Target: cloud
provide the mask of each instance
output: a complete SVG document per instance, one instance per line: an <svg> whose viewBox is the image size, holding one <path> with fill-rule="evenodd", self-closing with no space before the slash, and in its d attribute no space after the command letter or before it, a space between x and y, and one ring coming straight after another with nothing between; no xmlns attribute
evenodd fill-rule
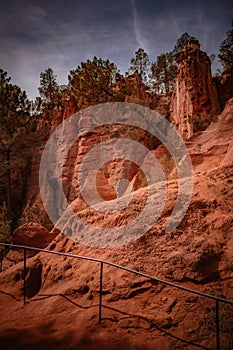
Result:
<svg viewBox="0 0 233 350"><path fill-rule="evenodd" d="M62 84L66 83L69 71L76 68L81 62L91 58L95 55L104 59L108 58L115 63L123 74L129 67L131 58L139 47L143 47L150 56L151 60L155 60L156 56L173 48L179 36L186 31L195 36L200 40L203 49L211 53L217 51L221 41L225 36L226 30L230 28L232 14L230 1L224 0L220 3L216 0L202 2L198 0L184 3L179 0L164 1L150 0L101 0L97 2L93 0L59 0L55 2L44 0L9 0L0 0L1 13L0 38L0 56L1 68L7 70L12 79L25 89L32 99L38 94L39 76L49 65L58 77L58 81Z"/></svg>
<svg viewBox="0 0 233 350"><path fill-rule="evenodd" d="M70 70L76 68L81 62L87 59L92 59L94 55L103 58L107 58L119 64L120 68L127 70L125 56L129 56L129 52L132 51L132 28L130 14L126 6L122 7L123 2L114 5L114 11L120 14L123 10L125 12L120 21L109 9L106 5L95 7L91 12L93 2L87 1L86 6L77 7L77 2L72 2L76 5L66 7L64 1L58 1L57 5L54 9L50 4L44 5L43 1L39 2L39 5L35 2L24 1L24 9L20 6L20 2L16 2L15 7L7 5L4 9L4 22L2 28L0 59L2 68L7 70L13 81L19 85L28 92L30 98L34 98L38 93L39 80L40 72L44 71L48 66L52 67L58 77L58 81L63 84L67 82L67 77ZM11 23L10 29L9 22Z"/></svg>
<svg viewBox="0 0 233 350"><path fill-rule="evenodd" d="M147 49L147 44L145 39L142 34L140 30L140 25L138 20L138 16L136 7L135 2L134 0L131 0L132 10L133 27L134 35L135 33L135 38L137 42L139 48L143 48Z"/></svg>

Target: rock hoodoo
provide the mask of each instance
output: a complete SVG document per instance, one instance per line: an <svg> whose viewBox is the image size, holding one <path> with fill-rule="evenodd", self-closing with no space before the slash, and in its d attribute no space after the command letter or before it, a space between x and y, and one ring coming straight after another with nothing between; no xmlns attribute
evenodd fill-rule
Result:
<svg viewBox="0 0 233 350"><path fill-rule="evenodd" d="M116 83L112 91L115 96L118 96L118 100L119 99L125 102L137 103L145 105L149 103L148 102L147 90L146 86L143 82L140 74L136 71L133 74L126 77L123 77L119 75L117 79L116 78Z"/></svg>
<svg viewBox="0 0 233 350"><path fill-rule="evenodd" d="M217 93L217 90L211 75L211 64L207 54L201 51L199 45L195 44L189 44L175 57L178 64L178 73L175 87L172 96L170 108L170 117L172 122L174 122L182 137L186 140L191 137L197 126L200 131L204 125L205 125L218 114L220 110Z"/></svg>

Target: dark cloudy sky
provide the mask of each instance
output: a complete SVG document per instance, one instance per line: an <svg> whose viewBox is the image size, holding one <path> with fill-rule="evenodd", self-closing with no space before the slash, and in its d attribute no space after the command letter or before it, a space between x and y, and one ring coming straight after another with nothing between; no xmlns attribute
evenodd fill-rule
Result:
<svg viewBox="0 0 233 350"><path fill-rule="evenodd" d="M54 68L59 84L66 84L69 71L75 68L83 61L90 59L95 55L104 59L108 58L115 63L123 74L129 67L131 58L139 47L144 48L153 62L159 54L173 49L178 38L185 32L198 38L201 43L201 48L209 54L218 52L220 42L226 37L226 31L230 29L233 16L232 0L188 0L184 1L176 0L56 0L0 0L0 68L5 69L12 78L12 82L17 84L27 91L29 97L33 98L38 95L39 77L40 73L49 67Z"/></svg>

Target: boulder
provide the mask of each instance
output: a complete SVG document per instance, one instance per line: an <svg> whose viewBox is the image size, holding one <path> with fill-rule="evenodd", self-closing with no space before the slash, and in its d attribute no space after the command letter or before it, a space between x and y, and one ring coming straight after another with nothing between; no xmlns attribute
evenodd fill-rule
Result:
<svg viewBox="0 0 233 350"><path fill-rule="evenodd" d="M39 224L30 222L23 225L19 227L14 231L13 236L13 244L20 245L32 246L38 248L46 248L49 244L55 237L55 235L50 233L46 228Z"/></svg>
<svg viewBox="0 0 233 350"><path fill-rule="evenodd" d="M12 244L26 246L30 246L43 249L47 247L54 238L55 238L57 234L56 230L50 233L46 228L39 224L30 222L18 227L14 232L12 239ZM17 248L11 248L7 254L4 258L2 264L2 269L4 270L18 263L23 260L23 249ZM39 253L37 251L27 249L27 257L31 257Z"/></svg>

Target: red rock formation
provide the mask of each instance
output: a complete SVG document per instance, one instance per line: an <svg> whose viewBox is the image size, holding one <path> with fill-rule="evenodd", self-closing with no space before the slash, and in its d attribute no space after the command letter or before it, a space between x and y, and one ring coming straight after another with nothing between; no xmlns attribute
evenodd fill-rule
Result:
<svg viewBox="0 0 233 350"><path fill-rule="evenodd" d="M81 199L79 195L79 190L77 182L77 176L81 162L90 149L96 145L113 137L128 137L141 142L147 147L152 148L160 143L153 139L147 133L143 131L138 132L134 127L125 129L117 125L109 127L98 127L96 130L92 115L83 114L78 120L77 126L80 136L70 149L66 160L63 166L63 188L69 203L77 198ZM139 169L133 164L127 161L114 159L113 162L109 162L102 167L101 171L104 177L109 184L110 188L114 187L120 179L129 178L130 182ZM51 224L44 210L39 193L39 163L38 159L32 161L31 168L31 177L28 182L27 187L27 199L32 205L32 210L35 206L39 209L42 222L49 228L51 228ZM116 93L121 89L128 91L129 95L126 96L130 102L136 102L148 104L147 98L146 87L143 83L139 75L136 73L120 81L120 86L116 86ZM73 95L70 95L64 110L59 109L52 111L52 117L42 122L50 126L51 132L63 121L67 119L78 111L78 104ZM78 131L68 127L66 131L65 140L60 140L60 143L65 142ZM98 185L98 189L103 195L103 189L106 188L106 183L101 190L101 180ZM116 193L111 189L107 196L114 197ZM53 202L55 198L48 198L48 202ZM91 127L94 131L84 132ZM58 162L61 155L56 155Z"/></svg>
<svg viewBox="0 0 233 350"><path fill-rule="evenodd" d="M125 79L125 83L127 88L130 93L131 99L133 98L135 99L135 98L139 100L145 100L146 98L146 87L142 80L140 75L136 72L134 74L126 78ZM126 100L126 102L132 102L134 101L130 101L130 97L129 99L128 97L129 101Z"/></svg>
<svg viewBox="0 0 233 350"><path fill-rule="evenodd" d="M20 262L0 274L1 289L0 298L0 340L3 348L13 349L17 341L17 349L40 349L50 345L50 350L55 350L59 340L59 349L84 349L93 350L97 348L106 350L127 349L150 350L159 349L163 350L201 347L207 349L216 349L215 330L215 303L202 297L188 293L129 273L104 264L103 275L103 293L102 324L98 326L99 280L99 265L93 261L86 261L42 253L27 260L26 291L27 303L23 308L23 263ZM148 233L130 244L114 249L97 249L73 242L61 234L54 239L48 248L52 250L103 259L192 289L233 300L233 212L232 203L233 189L232 142L230 138L232 134L232 112L233 100L230 100L218 121L211 124L206 131L195 135L189 140L189 146L195 148L198 143L206 154L203 158L202 169L195 164L194 188L191 204L183 220L173 232L167 233L165 228L177 195L177 182L172 180L167 183L167 196L164 210L161 216ZM102 224L109 227L125 224L141 211L147 192L147 188L137 191L131 204L125 211L111 214L101 213L86 207L79 216L94 225ZM220 303L221 329L221 350L230 350L232 342L232 307ZM212 145L220 147L224 145L221 152L213 152ZM212 152L211 161L215 165L210 169L208 152ZM165 154L161 146L156 153ZM73 225L71 220L66 226Z"/></svg>
<svg viewBox="0 0 233 350"><path fill-rule="evenodd" d="M117 99L126 102L136 103L148 106L149 106L150 99L151 100L147 94L147 88L145 84L144 84L140 75L136 72L132 73L134 74L124 77L120 76L115 85L113 88L113 93Z"/></svg>
<svg viewBox="0 0 233 350"><path fill-rule="evenodd" d="M217 91L211 75L210 60L207 55L207 54L201 51L198 45L191 44L186 47L177 55L176 60L178 64L178 74L175 87L172 96L170 111L171 112L170 119L176 126L181 135L185 140L191 137L194 131L194 122L190 121L193 119L197 122L199 118L203 119L210 119L215 117L219 113L220 109L217 95Z"/></svg>
<svg viewBox="0 0 233 350"><path fill-rule="evenodd" d="M79 196L78 174L80 170L80 166L84 158L93 147L104 142L108 141L109 147L111 147L111 138L115 136L119 136L139 141L148 147L150 140L149 134L142 130L136 130L135 127L131 126L126 127L118 124L101 127L97 127L91 132L88 131L81 133L80 137L75 146L77 150L77 158L72 161L68 160L70 164L75 164L74 169L69 168L73 175L70 185L72 188L73 192L70 192L69 201L72 201ZM106 162L101 168L102 176L108 181L109 193L104 196L109 196L109 200L115 198L114 192L112 188L116 186L119 180L126 179L131 181L138 171L138 166L126 159L122 159L118 153L117 157L113 152L111 161ZM79 121L79 126L84 129L87 127L94 127L91 116L87 115L88 116L82 116ZM98 191L103 194L106 189L107 183L100 181L98 183ZM96 155L100 162L102 155L100 148ZM104 188L101 188L102 184Z"/></svg>
<svg viewBox="0 0 233 350"><path fill-rule="evenodd" d="M217 120L211 123L208 128L204 131L193 135L187 143L187 147L189 150L194 169L196 172L207 171L211 171L217 168L230 165L232 161L233 149L233 141L232 137L233 127L233 97L227 103L223 111L219 116Z"/></svg>
<svg viewBox="0 0 233 350"><path fill-rule="evenodd" d="M72 95L71 94L66 104L65 109L63 115L63 120L64 120L76 113L78 110L79 109L78 106L77 102L74 96Z"/></svg>
<svg viewBox="0 0 233 350"><path fill-rule="evenodd" d="M33 210L39 211L39 215L41 220L46 227L50 229L52 227L51 223L46 214L42 204L39 192L40 192L39 185L39 173L40 159L37 157L32 160L30 167L30 176L27 182L27 195L26 202L30 203L32 212ZM78 111L78 106L76 101L73 95L70 95L66 103L65 108L58 107L51 111L50 112L50 116L42 120L38 127L42 128L46 126L49 127L50 135L55 129L58 126L66 119L74 114ZM64 169L64 191L69 194L70 190L70 184L72 179L71 168L74 164L75 160L77 156L77 150L73 147L70 152L69 155L70 164L65 164ZM68 139L73 130L68 130L67 135ZM49 199L53 201L53 198Z"/></svg>
<svg viewBox="0 0 233 350"><path fill-rule="evenodd" d="M39 224L30 222L23 225L19 227L14 231L13 236L13 244L20 245L24 245L33 246L39 248L43 248L47 247L49 243L53 240L55 236L52 234L48 232L48 230L41 225Z"/></svg>
<svg viewBox="0 0 233 350"><path fill-rule="evenodd" d="M30 246L38 248L46 248L52 240L56 237L57 233L55 232L49 232L46 228L39 224L30 222L18 227L14 232L12 238L12 243L17 245L21 245ZM9 268L9 267L14 265L19 262L23 259L22 248L21 250L17 249L11 249L6 256L3 261L2 266L3 269ZM39 253L32 250L28 250L26 256L31 257Z"/></svg>
<svg viewBox="0 0 233 350"><path fill-rule="evenodd" d="M84 261L55 255L39 254L27 260L26 289L27 303L23 308L23 283L24 269L21 251L16 259L18 263L0 274L1 289L0 298L0 339L3 349L13 349L17 341L17 349L40 349L50 345L50 349L55 350L59 340L59 349L131 349L141 350L195 348L215 349L215 304L207 299L129 273L104 264L102 324L98 326L99 280L99 265L93 261ZM192 154L198 146L200 159L194 163L194 186L192 200L185 216L179 226L171 233L164 231L177 196L177 181L173 180L167 182L167 197L162 215L148 232L140 238L133 242L115 249L95 249L70 240L61 234L52 241L48 248L52 250L99 258L200 291L233 300L233 209L232 205L233 191L233 167L232 130L233 100L230 100L216 122L212 123L206 130L195 135L187 143ZM149 189L145 188L135 192L132 202L125 210L114 213L99 212L84 206L78 216L95 226L116 227L127 223L140 213ZM48 232L39 226L29 224L21 227L15 234L15 242L42 246L47 244ZM221 350L230 350L232 342L232 309L220 303L221 330ZM158 157L166 156L166 150L161 145L155 153ZM108 185L105 178L100 175L99 182L101 187ZM66 222L67 228L72 227L73 220ZM83 203L71 203L74 209ZM153 207L148 214L153 215ZM187 344L192 335L192 343ZM105 202L106 209L110 203Z"/></svg>

